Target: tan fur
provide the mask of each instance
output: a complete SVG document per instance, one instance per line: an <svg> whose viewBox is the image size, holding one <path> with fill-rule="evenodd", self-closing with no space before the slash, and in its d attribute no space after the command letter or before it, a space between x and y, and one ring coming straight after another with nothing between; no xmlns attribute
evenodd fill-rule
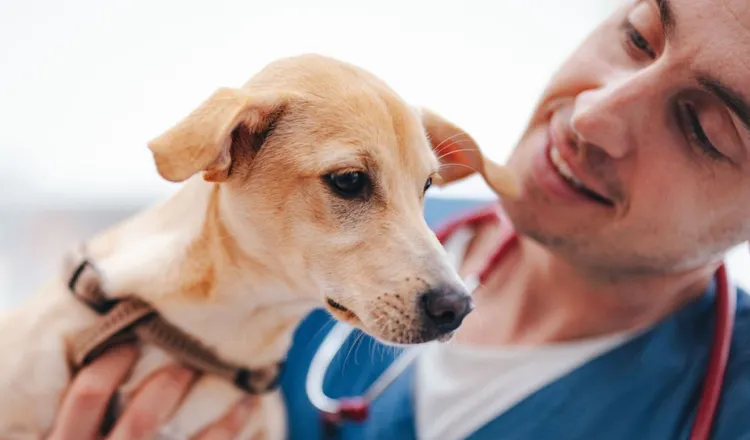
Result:
<svg viewBox="0 0 750 440"><path fill-rule="evenodd" d="M261 71L241 88L221 88L185 118L149 144L158 172L167 180L184 183L176 195L97 236L86 243L93 258L102 270L105 291L113 297L135 294L149 301L165 318L207 344L229 361L257 367L284 358L293 331L303 316L327 297L348 308L348 313L328 307L336 318L348 321L385 342L405 344L424 341L416 297L427 288L439 285L460 286L460 281L422 215L424 182L440 169L435 152L462 135L461 130L431 112L415 110L376 77L356 67L325 57L310 55L279 60ZM67 335L94 322L94 314L70 297L63 278L57 276L24 305L5 314L0 321L0 396L0 438L41 438L53 423L58 403L71 378L65 360ZM233 386L212 377L201 377L170 424L178 431L190 435L225 412L241 395ZM248 421L249 437L276 439L284 437L284 413L279 393L262 397L257 416ZM324 181L327 173L351 170L367 171L375 184L370 196L355 202L335 196ZM515 190L504 167L475 166L486 163L472 139L461 143L475 154L445 159L444 163L464 161L509 195ZM142 357L122 391L123 401L154 370L173 362L155 347L143 347ZM449 174L445 182L467 176Z"/></svg>

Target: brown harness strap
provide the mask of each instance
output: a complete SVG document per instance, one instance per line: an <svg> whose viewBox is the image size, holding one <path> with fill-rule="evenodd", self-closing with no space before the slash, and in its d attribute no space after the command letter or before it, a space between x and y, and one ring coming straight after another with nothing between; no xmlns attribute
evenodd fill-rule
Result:
<svg viewBox="0 0 750 440"><path fill-rule="evenodd" d="M133 296L117 299L108 299L101 289L101 276L83 250L70 254L66 260L66 274L69 288L75 297L101 316L94 324L73 335L70 345L70 359L75 371L89 363L111 346L124 342L139 341L160 347L186 366L202 373L213 374L233 383L246 392L257 394L271 391L277 388L284 366L283 362L266 367L252 370L220 359L214 352L199 341L168 322L146 302Z"/></svg>
<svg viewBox="0 0 750 440"><path fill-rule="evenodd" d="M100 355L108 348L114 345L127 342L134 342L137 338L133 331L132 326L138 322L155 316L153 311L147 304L134 298L129 298L116 304L94 324L77 333L70 342L70 356L74 366L78 368L87 364Z"/></svg>

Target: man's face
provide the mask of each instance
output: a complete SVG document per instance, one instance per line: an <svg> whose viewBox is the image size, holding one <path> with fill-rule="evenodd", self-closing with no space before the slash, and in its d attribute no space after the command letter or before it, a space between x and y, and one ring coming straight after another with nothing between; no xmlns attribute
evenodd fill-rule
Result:
<svg viewBox="0 0 750 440"><path fill-rule="evenodd" d="M521 199L503 203L516 227L577 264L614 273L645 273L687 269L711 260L730 247L750 238L750 4L747 0L631 0L591 34L557 72L545 92L530 123L509 163L522 174L524 194ZM578 183L570 184L561 174L572 174Z"/></svg>

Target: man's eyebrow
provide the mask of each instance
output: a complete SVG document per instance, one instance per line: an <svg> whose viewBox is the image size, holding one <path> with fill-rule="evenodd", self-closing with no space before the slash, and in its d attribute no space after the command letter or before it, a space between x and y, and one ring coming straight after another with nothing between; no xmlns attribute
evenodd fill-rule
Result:
<svg viewBox="0 0 750 440"><path fill-rule="evenodd" d="M675 27L675 16L674 11L671 4L671 0L656 0L656 4L659 12L659 18L661 22L665 37L669 38L672 34Z"/></svg>
<svg viewBox="0 0 750 440"><path fill-rule="evenodd" d="M740 93L727 86L720 81L707 75L699 75L697 78L698 83L710 93L715 96L720 100L740 119L747 130L750 130L750 106Z"/></svg>

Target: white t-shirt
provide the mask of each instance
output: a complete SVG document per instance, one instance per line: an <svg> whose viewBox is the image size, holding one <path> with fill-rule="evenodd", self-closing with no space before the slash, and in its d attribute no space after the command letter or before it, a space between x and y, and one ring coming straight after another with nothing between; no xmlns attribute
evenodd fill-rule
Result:
<svg viewBox="0 0 750 440"><path fill-rule="evenodd" d="M417 437L426 440L453 440L464 439L478 429L536 391L580 366L595 357L614 348L629 339L631 335L625 333L571 342L545 345L500 347L471 347L452 342L448 344L432 343L424 347L416 361L415 417ZM470 237L465 231L456 231L444 247L453 255L455 264L460 260Z"/></svg>

